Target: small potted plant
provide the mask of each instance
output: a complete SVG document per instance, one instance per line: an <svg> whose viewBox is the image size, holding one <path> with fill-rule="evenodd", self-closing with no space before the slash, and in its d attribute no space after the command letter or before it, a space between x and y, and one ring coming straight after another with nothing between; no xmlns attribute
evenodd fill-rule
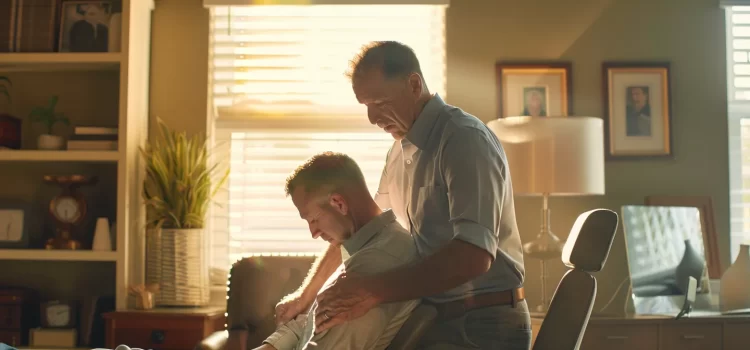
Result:
<svg viewBox="0 0 750 350"><path fill-rule="evenodd" d="M53 127L58 123L62 123L66 125L70 125L69 121L62 113L55 111L58 100L58 96L52 96L46 106L40 106L33 109L30 114L32 121L40 123L44 125L46 133L39 136L38 141L38 148L42 150L59 150L63 149L65 145L63 137L59 136L53 135Z"/></svg>
<svg viewBox="0 0 750 350"><path fill-rule="evenodd" d="M0 149L6 148L11 149L21 149L21 120L15 117L11 113L11 107L12 103L10 91L12 84L11 80L5 76L0 76L0 101L5 102L0 105L5 108L0 108Z"/></svg>

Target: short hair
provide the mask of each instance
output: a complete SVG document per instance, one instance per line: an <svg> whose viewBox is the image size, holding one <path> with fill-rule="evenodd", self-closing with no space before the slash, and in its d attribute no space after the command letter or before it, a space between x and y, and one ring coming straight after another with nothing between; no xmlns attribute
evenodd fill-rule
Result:
<svg viewBox="0 0 750 350"><path fill-rule="evenodd" d="M332 190L339 190L343 187L352 187L367 190L367 187L364 176L359 166L352 158L345 154L332 152L325 152L316 155L307 160L304 164L300 165L286 180L285 191L287 196L291 195L296 188L302 186L307 193L315 192L328 187Z"/></svg>
<svg viewBox="0 0 750 350"><path fill-rule="evenodd" d="M408 46L402 43L395 41L376 41L364 46L361 52L350 61L350 69L346 75L352 80L366 71L374 68L380 70L386 79L399 78L403 78L413 73L417 73L422 77L422 73L419 61L414 51Z"/></svg>

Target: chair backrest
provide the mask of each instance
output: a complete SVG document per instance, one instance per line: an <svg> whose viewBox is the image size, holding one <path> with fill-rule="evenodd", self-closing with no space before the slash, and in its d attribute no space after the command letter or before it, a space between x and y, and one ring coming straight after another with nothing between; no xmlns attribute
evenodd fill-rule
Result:
<svg viewBox="0 0 750 350"><path fill-rule="evenodd" d="M581 214L576 221L564 246L562 259L565 265L571 268L562 278L554 293L551 303L535 341L533 350L577 350L581 344L596 296L597 286L596 279L590 273L600 271L606 262L618 225L618 215L613 211L605 209L596 209Z"/></svg>

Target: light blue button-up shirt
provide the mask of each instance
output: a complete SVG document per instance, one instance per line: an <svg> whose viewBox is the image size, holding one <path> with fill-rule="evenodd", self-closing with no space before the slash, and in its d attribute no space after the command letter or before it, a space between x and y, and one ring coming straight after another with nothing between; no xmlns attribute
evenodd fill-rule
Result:
<svg viewBox="0 0 750 350"><path fill-rule="evenodd" d="M376 196L376 202L383 208L392 208L398 219L411 233L421 257L432 255L454 238L465 241L486 251L494 258L489 271L473 280L440 294L426 298L435 302L443 302L461 299L477 294L508 290L523 286L524 272L522 247L516 220L510 173L506 156L495 134L480 120L456 107L448 105L436 94L427 104L404 139L396 141L389 152Z"/></svg>

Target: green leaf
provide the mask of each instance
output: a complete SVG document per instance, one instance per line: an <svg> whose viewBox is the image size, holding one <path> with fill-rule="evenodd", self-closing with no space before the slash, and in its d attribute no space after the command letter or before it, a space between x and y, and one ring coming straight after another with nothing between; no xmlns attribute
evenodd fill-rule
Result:
<svg viewBox="0 0 750 350"><path fill-rule="evenodd" d="M48 107L50 111L54 111L56 105L58 101L58 96L54 95L52 96L51 96L49 101L49 105Z"/></svg>
<svg viewBox="0 0 750 350"><path fill-rule="evenodd" d="M0 76L0 82L5 82L10 86L12 86L12 82L11 81L8 77L4 76Z"/></svg>
<svg viewBox="0 0 750 350"><path fill-rule="evenodd" d="M153 139L139 151L146 164L146 174L142 194L146 209L147 222L154 227L158 225L167 228L203 228L211 200L220 187L224 185L229 171L219 172L219 164L209 164L209 155L208 144L202 135L189 136L184 132L171 131L162 120L158 119L159 136ZM217 174L220 179L217 183L213 181Z"/></svg>

